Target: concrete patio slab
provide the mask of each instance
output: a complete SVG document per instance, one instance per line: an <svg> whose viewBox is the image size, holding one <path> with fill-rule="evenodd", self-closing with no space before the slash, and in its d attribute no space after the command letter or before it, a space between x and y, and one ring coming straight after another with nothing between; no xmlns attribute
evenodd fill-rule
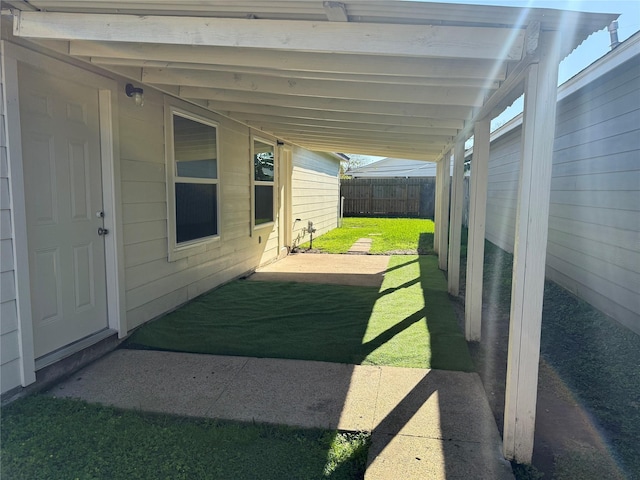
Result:
<svg viewBox="0 0 640 480"><path fill-rule="evenodd" d="M381 433L421 436L437 439L480 442L491 444L500 443L500 437L481 382L477 374L451 371L385 367L381 373L379 394L374 425L374 430Z"/></svg>
<svg viewBox="0 0 640 480"><path fill-rule="evenodd" d="M244 357L222 356L217 357L195 354L152 351L116 350L78 372L52 389L50 393L57 397L79 398L92 402L115 406L122 408L190 416L204 417L212 404L216 402L237 376L249 359Z"/></svg>
<svg viewBox="0 0 640 480"><path fill-rule="evenodd" d="M300 253L287 256L283 259L260 268L247 279L257 281L288 281L312 283L365 286L380 288L390 257L379 255L355 256L335 254L322 254Z"/></svg>
<svg viewBox="0 0 640 480"><path fill-rule="evenodd" d="M435 480L510 480L514 478L510 464L502 458L499 445L470 442L451 441L412 436L396 435L374 434L369 452L369 460L364 480L424 479Z"/></svg>
<svg viewBox="0 0 640 480"><path fill-rule="evenodd" d="M380 375L380 368L321 362L256 358L249 360L243 369L241 376L212 407L205 415L209 417L285 424L306 427L353 430L370 430L373 423L373 413L370 400L375 397Z"/></svg>
<svg viewBox="0 0 640 480"><path fill-rule="evenodd" d="M366 479L476 478L512 479L509 465L501 457L501 441L477 374L434 370L341 364L283 359L252 358L138 350L116 350L70 377L48 392L53 396L74 398L124 408L191 416L357 431L373 432Z"/></svg>

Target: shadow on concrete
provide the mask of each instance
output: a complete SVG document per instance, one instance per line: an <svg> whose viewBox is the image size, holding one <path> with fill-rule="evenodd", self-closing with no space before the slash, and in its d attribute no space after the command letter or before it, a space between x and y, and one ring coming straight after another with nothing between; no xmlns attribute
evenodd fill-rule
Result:
<svg viewBox="0 0 640 480"><path fill-rule="evenodd" d="M381 291L371 288L274 282L264 282L259 288L252 282L236 282L204 296L134 333L128 344L152 349L221 354L226 356L120 350L70 380L54 393L127 408L242 421L293 425L301 427L373 432L366 478L510 478L510 469L501 461L499 436L477 374L460 372L360 365L370 354L384 348L417 323L423 322L429 341L432 367L469 369L467 345L456 323L436 257L423 256L393 266L393 270L420 267L416 278ZM420 285L425 307L404 306L389 310L398 320L372 338L365 336L372 312L378 300Z"/></svg>

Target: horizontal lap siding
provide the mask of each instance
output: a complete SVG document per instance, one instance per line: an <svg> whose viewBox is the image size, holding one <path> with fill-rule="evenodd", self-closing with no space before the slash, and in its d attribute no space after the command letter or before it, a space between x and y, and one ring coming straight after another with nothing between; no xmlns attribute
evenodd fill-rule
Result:
<svg viewBox="0 0 640 480"><path fill-rule="evenodd" d="M219 164L220 240L214 243L195 249L191 255L173 262L168 262L167 227L167 192L166 188L164 118L164 96L150 88L145 88L145 106L139 109L124 93L124 83L120 86L119 113L121 178L127 319L129 330L170 310L207 291L256 267L261 261L277 254L277 248L273 248L273 239L269 239L270 228L257 231L250 235L251 196L250 173L250 140L248 128L212 113L201 111L206 117L218 122ZM259 244L258 236L264 237Z"/></svg>
<svg viewBox="0 0 640 480"><path fill-rule="evenodd" d="M513 252L518 181L520 149L520 128L502 137L491 145L488 180L486 227L486 238L506 251Z"/></svg>
<svg viewBox="0 0 640 480"><path fill-rule="evenodd" d="M311 152L294 146L292 158L293 169L292 180L292 216L294 220L299 218L301 222L295 222L293 228L294 247L309 240L309 235L305 233L308 221L312 221L316 230L315 237L337 227L339 199L339 161L330 155L318 152Z"/></svg>
<svg viewBox="0 0 640 480"><path fill-rule="evenodd" d="M640 332L640 145L640 68L636 57L561 101L558 106L552 173L546 275L551 279L635 331ZM487 239L512 252L516 211L515 207L521 130L519 128L493 141L491 148L487 226Z"/></svg>
<svg viewBox="0 0 640 480"><path fill-rule="evenodd" d="M5 115L4 91L2 82L4 65L2 56L0 54L0 392L4 392L21 385L20 365L19 336L17 313L15 273L13 248L14 241L11 217L10 180Z"/></svg>

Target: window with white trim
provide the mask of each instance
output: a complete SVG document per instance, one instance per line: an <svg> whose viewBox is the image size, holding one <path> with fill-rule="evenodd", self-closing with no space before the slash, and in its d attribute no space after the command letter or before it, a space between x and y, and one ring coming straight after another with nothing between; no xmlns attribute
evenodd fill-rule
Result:
<svg viewBox="0 0 640 480"><path fill-rule="evenodd" d="M169 140L167 147L168 158L167 165L169 196L169 237L170 253L214 238L219 235L219 193L217 124L207 119L179 109L175 107L170 107L167 129Z"/></svg>
<svg viewBox="0 0 640 480"><path fill-rule="evenodd" d="M254 226L259 227L274 222L274 195L275 189L274 185L275 173L275 145L254 138L252 147L254 191Z"/></svg>

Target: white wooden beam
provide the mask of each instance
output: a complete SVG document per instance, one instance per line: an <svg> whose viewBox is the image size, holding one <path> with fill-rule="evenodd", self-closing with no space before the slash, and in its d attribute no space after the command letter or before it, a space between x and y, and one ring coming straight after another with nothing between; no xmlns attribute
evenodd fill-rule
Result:
<svg viewBox="0 0 640 480"><path fill-rule="evenodd" d="M358 100L443 105L481 106L485 91L470 87L435 87L427 88L411 85L390 85L382 84L299 79L274 77L259 75L250 75L198 70L143 68L142 82L153 84L164 84L197 87L206 87L247 92L294 96L304 96Z"/></svg>
<svg viewBox="0 0 640 480"><path fill-rule="evenodd" d="M329 21L340 22L348 22L348 17L345 6L343 3L332 1L323 1L323 7Z"/></svg>
<svg viewBox="0 0 640 480"><path fill-rule="evenodd" d="M450 226L448 261L448 290L450 294L455 296L459 295L460 267L461 233L462 221L463 197L464 165L464 141L458 141L455 146L454 151L454 167L452 183Z"/></svg>
<svg viewBox="0 0 640 480"><path fill-rule="evenodd" d="M542 311L548 231L548 219L557 94L557 85L560 41L549 34L540 38L540 63L530 66L526 76L522 137L522 147L517 207L508 355L503 438L504 456L522 463L530 463L533 450L535 422Z"/></svg>
<svg viewBox="0 0 640 480"><path fill-rule="evenodd" d="M439 153L439 146L435 146L421 143L416 141L380 139L374 137L366 138L343 137L302 134L293 132L291 133L284 131L281 132L268 130L261 130L282 138L307 143L333 145L352 148L347 152L351 153L358 150L353 148L355 146L361 146L365 145L395 149L397 148L406 150L411 149L431 154L435 154Z"/></svg>
<svg viewBox="0 0 640 480"><path fill-rule="evenodd" d="M440 188L439 220L441 224L439 231L439 253L438 257L439 267L442 270L447 271L448 267L448 250L449 246L448 242L449 232L449 216L450 194L450 179L451 175L450 168L452 151L448 151L438 163L441 177L440 179L441 189Z"/></svg>
<svg viewBox="0 0 640 480"><path fill-rule="evenodd" d="M225 46L293 51L403 56L419 56L439 58L471 58L512 61L521 59L524 43L524 30L514 34L511 29L501 28L422 25L371 24L350 22L321 22L199 17L117 15L105 14L34 12L19 12L14 18L14 35L29 38L156 43L163 44Z"/></svg>
<svg viewBox="0 0 640 480"><path fill-rule="evenodd" d="M317 110L325 110L352 113L359 113L393 115L436 119L440 118L447 119L466 120L473 110L469 106L442 105L428 105L412 103L399 103L355 100L315 97L307 97L250 92L197 87L180 87L180 96L184 98L266 105ZM161 84L159 88L165 88Z"/></svg>
<svg viewBox="0 0 640 480"><path fill-rule="evenodd" d="M128 59L97 57L90 57L91 63L103 66L118 66L154 69L183 70L198 70L214 72L220 72L249 75L258 75L272 77L284 78L291 81L296 80L309 80L355 82L362 84L370 83L392 85L466 87L488 89L498 89L501 82L482 79L427 76L423 77L399 75L366 75L343 73L288 70L243 66L236 66L183 62L172 62L142 59Z"/></svg>
<svg viewBox="0 0 640 480"><path fill-rule="evenodd" d="M457 129L436 128L405 126L382 125L371 123L337 122L326 120L321 120L293 118L265 115L249 114L230 112L229 116L244 123L249 123L255 126L263 126L265 129L273 127L299 129L309 131L311 130L323 132L326 128L334 131L371 132L376 132L393 134L412 135L427 135L434 140L441 141L450 141L457 133Z"/></svg>
<svg viewBox="0 0 640 480"><path fill-rule="evenodd" d="M471 164L469 216L465 302L465 336L467 341L480 341L481 335L482 301L486 211L490 141L490 121L488 118L475 123L474 136L473 156Z"/></svg>
<svg viewBox="0 0 640 480"><path fill-rule="evenodd" d="M345 55L334 53L293 52L256 49L242 49L242 55L238 55L238 50L232 47L217 47L193 45L176 45L117 42L103 42L71 41L69 47L69 55L91 57L123 61L127 60L147 62L159 62L168 67L173 63L182 63L187 59L191 64L218 65L232 72L234 67L268 69L273 70L373 76L396 76L424 78L449 78L500 81L506 79L506 64L495 65L491 62L474 59L454 59L403 57L381 57L373 55Z"/></svg>
<svg viewBox="0 0 640 480"><path fill-rule="evenodd" d="M252 127L279 133L296 134L303 136L323 138L338 138L361 139L385 142L403 143L407 142L412 143L416 142L425 145L429 145L438 148L449 142L451 137L447 136L435 136L422 134L418 133L416 134L397 132L382 132L374 129L370 130L360 130L338 129L330 127L309 126L285 124L265 124L254 122L246 122Z"/></svg>
<svg viewBox="0 0 640 480"><path fill-rule="evenodd" d="M375 147L367 145L361 145L351 151L357 151L361 154L368 155L388 157L398 157L410 159L432 161L436 158L436 154L428 154L423 151L395 148ZM292 143L302 146L307 149L314 151L333 152L340 151L350 153L349 149L353 147L352 145L341 146L333 144L319 144L298 142L291 140Z"/></svg>
<svg viewBox="0 0 640 480"><path fill-rule="evenodd" d="M464 126L463 120L447 119L436 119L413 117L408 117L396 115L383 115L360 113L339 112L327 110L315 110L300 108L284 107L246 103L209 101L207 105L209 109L230 114L239 119L243 118L247 119L256 120L256 116L262 116L288 120L284 123L300 121L304 124L308 122L326 122L337 126L342 123L349 124L367 124L380 127L405 127L441 130L443 135L456 135L458 130Z"/></svg>
<svg viewBox="0 0 640 480"><path fill-rule="evenodd" d="M379 155L387 157L409 158L408 159L433 161L437 154L419 145L415 147L412 145L389 145L368 143L364 143L356 141L347 141L329 140L325 141L314 139L301 139L294 135L290 137L282 135L281 138L290 142L304 147L310 150L327 149L334 152L357 153L372 155Z"/></svg>

